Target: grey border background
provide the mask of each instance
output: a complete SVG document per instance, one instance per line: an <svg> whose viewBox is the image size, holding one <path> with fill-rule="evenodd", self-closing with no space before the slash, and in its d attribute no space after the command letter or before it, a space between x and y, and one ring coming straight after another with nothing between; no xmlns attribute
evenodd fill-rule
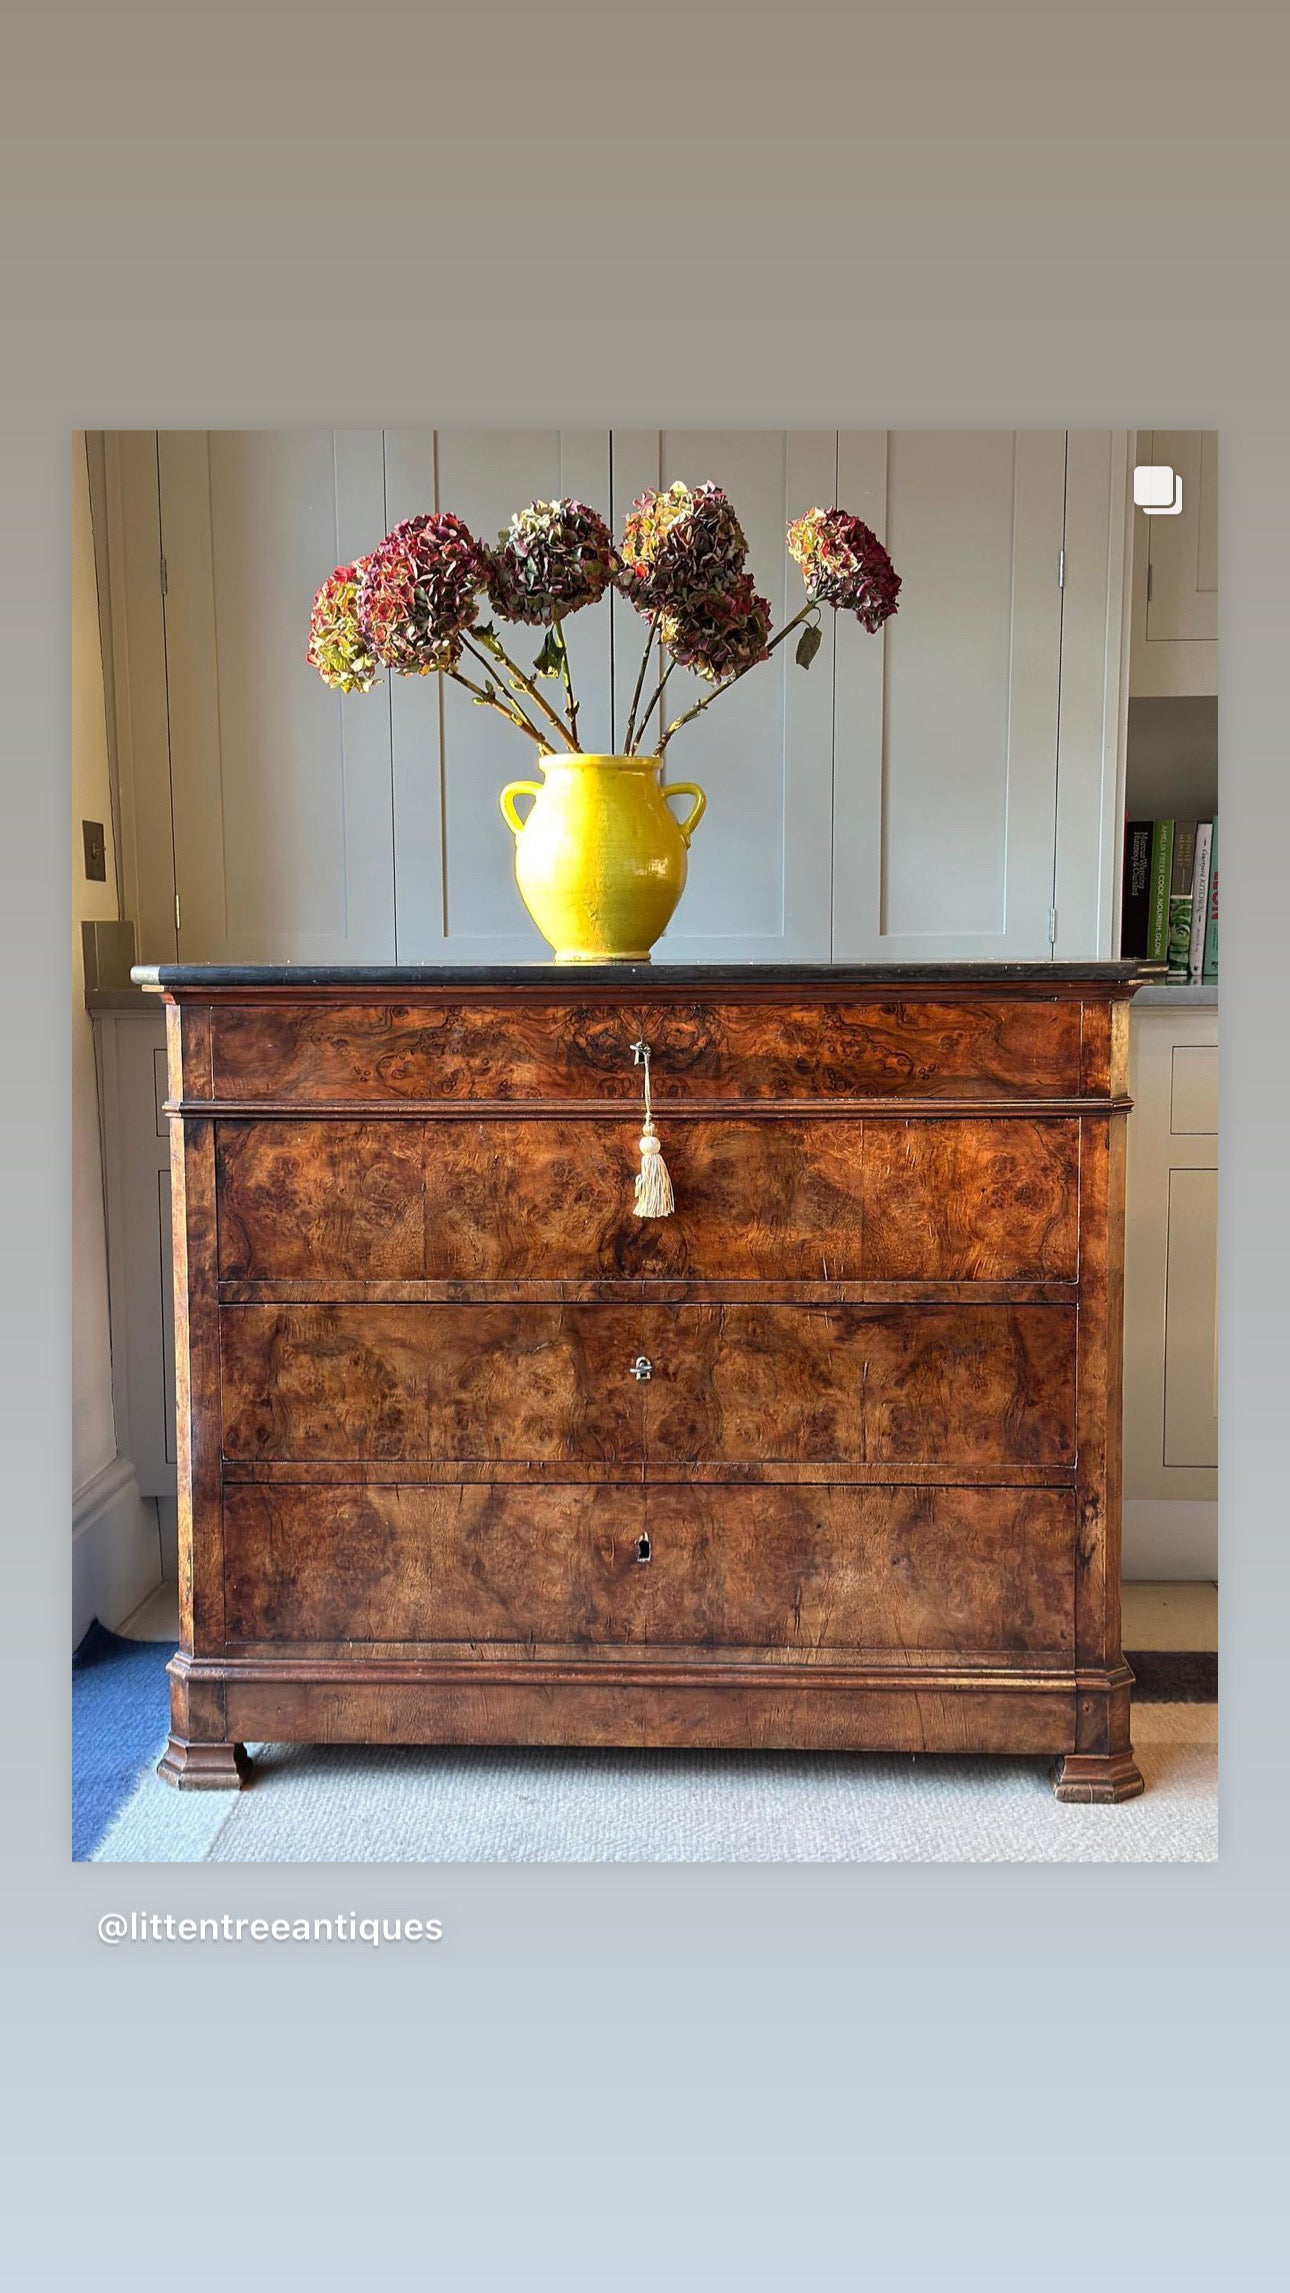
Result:
<svg viewBox="0 0 1290 2293"><path fill-rule="evenodd" d="M0 114L7 350L0 653L4 718L0 917L6 948L3 1223L8 1874L3 1901L12 2054L9 2241L24 2285L68 2283L76 2258L103 2288L155 2271L191 2286L346 2286L408 2268L447 2286L777 2286L889 2271L898 2284L1078 2285L1114 2270L1150 2287L1273 2281L1283 2160L1285 1833L1279 1729L1288 1594L1285 1469L1287 708L1290 441L1283 219L1290 183L1281 119L1290 37L1262 5L907 5L895 11L549 4L482 14L119 4L46 11L7 28ZM1222 1237L1223 1856L1214 1868L95 1868L67 1862L68 1320L68 433L75 426L379 421L1220 426L1224 973ZM100 1947L98 1912L128 1907L266 1915L341 1908L441 1915L447 1937L425 1953Z"/></svg>

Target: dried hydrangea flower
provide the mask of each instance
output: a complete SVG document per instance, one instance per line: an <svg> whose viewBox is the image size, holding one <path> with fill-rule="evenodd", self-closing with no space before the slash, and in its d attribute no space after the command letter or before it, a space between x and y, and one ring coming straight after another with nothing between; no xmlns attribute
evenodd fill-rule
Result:
<svg viewBox="0 0 1290 2293"><path fill-rule="evenodd" d="M802 568L808 600L853 612L867 631L874 633L896 610L901 581L887 552L872 530L860 518L836 507L825 510L816 507L788 527L787 539L790 553Z"/></svg>
<svg viewBox="0 0 1290 2293"><path fill-rule="evenodd" d="M513 517L489 560L488 595L498 614L510 621L544 626L600 599L616 574L619 562L610 529L594 510L569 497L556 501L535 501Z"/></svg>
<svg viewBox="0 0 1290 2293"><path fill-rule="evenodd" d="M649 614L661 608L683 610L691 603L731 587L743 572L747 551L746 538L730 501L722 489L710 483L693 490L679 481L662 493L647 491L636 499L624 525L622 588L638 611Z"/></svg>
<svg viewBox="0 0 1290 2293"><path fill-rule="evenodd" d="M306 658L330 688L346 692L369 692L380 680L380 662L358 616L359 589L367 559L336 568L319 587L311 610Z"/></svg>
<svg viewBox="0 0 1290 2293"><path fill-rule="evenodd" d="M447 512L422 515L400 522L369 556L360 586L358 608L360 620L380 660L405 675L455 668L461 652L461 632L476 620L476 595L486 586L488 557L462 520Z"/></svg>
<svg viewBox="0 0 1290 2293"><path fill-rule="evenodd" d="M660 620L660 634L677 664L718 685L767 658L772 611L768 600L756 593L751 575L744 574L725 587L689 601L683 609L665 609Z"/></svg>
<svg viewBox="0 0 1290 2293"><path fill-rule="evenodd" d="M647 490L635 499L624 524L623 556L629 571L644 575L653 564L662 541L672 526L691 511L695 497L693 490L679 480L663 493Z"/></svg>

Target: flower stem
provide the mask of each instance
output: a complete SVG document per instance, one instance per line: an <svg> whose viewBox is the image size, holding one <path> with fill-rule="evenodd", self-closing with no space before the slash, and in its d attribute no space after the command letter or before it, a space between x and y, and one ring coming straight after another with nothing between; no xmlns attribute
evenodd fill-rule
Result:
<svg viewBox="0 0 1290 2293"><path fill-rule="evenodd" d="M505 666L516 687L525 693L560 734L569 748L576 750L579 744L575 738L571 738L568 726L508 655L496 637L497 657ZM468 632L462 631L463 641L466 648L491 677L493 673L488 657L472 642Z"/></svg>
<svg viewBox="0 0 1290 2293"><path fill-rule="evenodd" d="M791 631L809 617L812 612L818 611L818 604L816 600L808 598L803 607L770 638L767 645L767 656L771 653ZM746 672L740 671L740 675Z"/></svg>
<svg viewBox="0 0 1290 2293"><path fill-rule="evenodd" d="M648 663L658 626L661 611L657 608L651 616L645 646L636 680L624 735L624 754L633 754L633 741L636 731L637 708L641 697Z"/></svg>
<svg viewBox="0 0 1290 2293"><path fill-rule="evenodd" d="M579 751L581 746L578 736L578 708L573 689L567 649L562 623L559 616L553 616L553 624L559 641L561 652L562 676L574 749Z"/></svg>
<svg viewBox="0 0 1290 2293"><path fill-rule="evenodd" d="M666 667L640 717L640 734L643 739L646 727L660 700L667 682L676 666L675 659L669 659Z"/></svg>
<svg viewBox="0 0 1290 2293"><path fill-rule="evenodd" d="M759 663L749 662L704 698L668 725L658 744L658 754L662 754L674 733L694 719ZM801 609L768 642L765 658L800 624L818 608L813 600L808 599Z"/></svg>
<svg viewBox="0 0 1290 2293"><path fill-rule="evenodd" d="M466 689L482 704L490 706L506 717L509 722L528 733L544 754L552 754L551 745L542 731L534 725L517 704L502 697L495 687L491 692L477 684L459 670L449 670L447 674Z"/></svg>

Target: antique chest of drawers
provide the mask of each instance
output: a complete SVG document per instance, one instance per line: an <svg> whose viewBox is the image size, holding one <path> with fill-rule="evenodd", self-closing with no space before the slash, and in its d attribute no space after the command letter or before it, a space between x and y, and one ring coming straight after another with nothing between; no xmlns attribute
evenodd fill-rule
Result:
<svg viewBox="0 0 1290 2293"><path fill-rule="evenodd" d="M1060 1797L1118 1799L1139 1791L1119 1630L1120 1265L1129 965L394 971L168 967L136 974L167 997L177 1300L182 1622L163 1775L181 1786L237 1785L250 1741L309 1741L928 1750L1053 1755ZM671 1218L635 1216L641 1039L651 1045L654 1108L677 1199Z"/></svg>

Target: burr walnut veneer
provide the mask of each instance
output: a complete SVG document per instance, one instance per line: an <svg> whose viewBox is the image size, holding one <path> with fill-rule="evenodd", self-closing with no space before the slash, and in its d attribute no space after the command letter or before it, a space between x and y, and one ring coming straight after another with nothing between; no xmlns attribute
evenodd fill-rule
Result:
<svg viewBox="0 0 1290 2293"><path fill-rule="evenodd" d="M1121 1799L1138 1790L1119 1630L1119 1346L1126 1029L1131 966L1034 966L456 971L167 968L138 975L167 996L177 1289L182 1621L165 1776L181 1785L237 1785L256 1740L898 1749L1055 1755L1061 1798ZM651 1044L656 1116L677 1196L670 1220L634 1217L642 1036Z"/></svg>

